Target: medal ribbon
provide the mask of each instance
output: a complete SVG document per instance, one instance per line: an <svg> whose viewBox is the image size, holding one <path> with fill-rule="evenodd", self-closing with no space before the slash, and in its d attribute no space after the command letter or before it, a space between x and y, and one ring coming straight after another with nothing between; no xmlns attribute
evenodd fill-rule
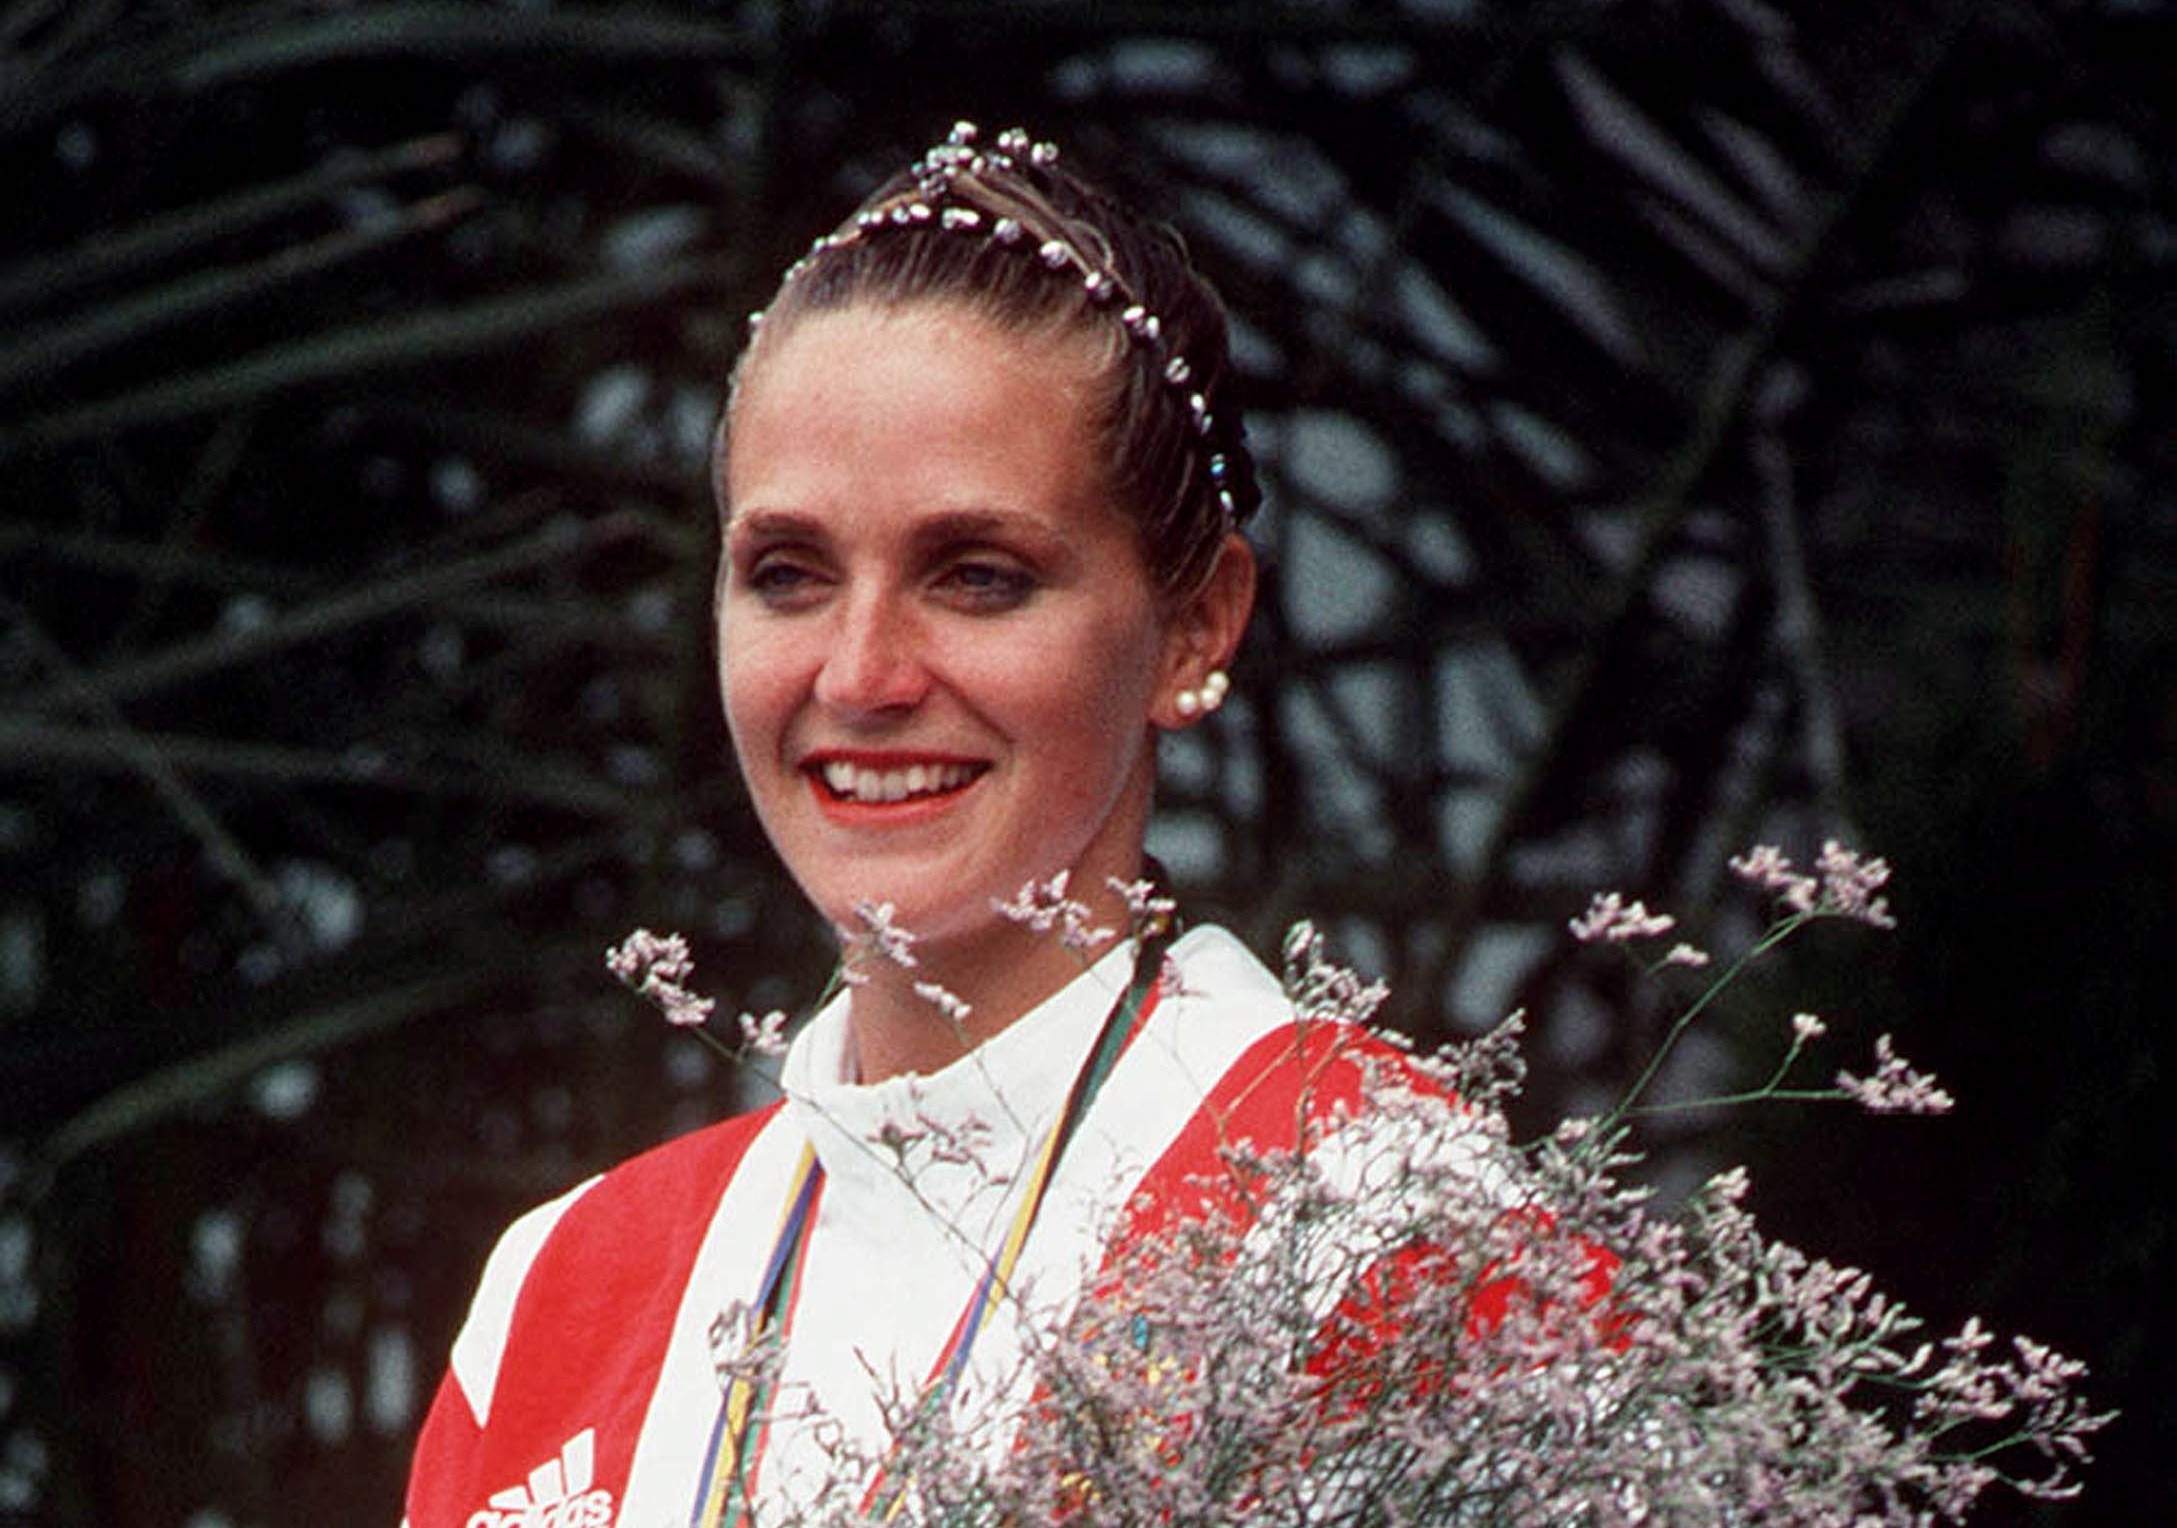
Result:
<svg viewBox="0 0 2177 1528"><path fill-rule="evenodd" d="M918 1410L947 1403L989 1314L1009 1292L1011 1278L1061 1156L1103 1083L1153 1007L1168 935L1145 940L1137 956L1132 982L1112 1008L1039 1154L1018 1210L927 1376ZM708 1450L709 1458L691 1519L691 1528L737 1528L752 1522L748 1494L768 1437L769 1417L763 1414L765 1385L744 1373L727 1384ZM804 1145L758 1293L749 1341L790 1328L824 1175L812 1146ZM862 1497L862 1510L889 1521L907 1500L903 1487L881 1502L890 1469L881 1464Z"/></svg>
<svg viewBox="0 0 2177 1528"><path fill-rule="evenodd" d="M802 1145L771 1255L762 1278L748 1336L751 1347L771 1328L785 1329L790 1320L809 1240L808 1234L824 1178L812 1144ZM726 1387L707 1453L709 1461L699 1488L692 1523L704 1528L748 1520L744 1494L752 1473L740 1468L740 1454L753 1418L766 1399L767 1386L750 1373L738 1373ZM759 1454L765 1434L756 1439Z"/></svg>

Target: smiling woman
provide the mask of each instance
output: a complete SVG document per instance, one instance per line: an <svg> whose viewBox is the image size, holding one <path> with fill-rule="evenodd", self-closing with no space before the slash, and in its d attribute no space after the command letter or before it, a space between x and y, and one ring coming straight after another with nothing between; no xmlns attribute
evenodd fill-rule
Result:
<svg viewBox="0 0 2177 1528"><path fill-rule="evenodd" d="M877 1499L899 1419L941 1405L1001 1418L1021 1410L1029 1335L1057 1323L1109 1259L1122 1212L1148 1201L1193 1206L1236 1146L1290 1150L1353 1104L1365 1069L1398 1064L1348 1028L1301 1023L1275 978L1221 929L1179 930L1144 854L1159 734L1197 724L1219 705L1253 599L1255 566L1240 529L1258 499L1230 383L1225 315L1176 242L1057 167L1055 150L1010 132L987 145L964 124L793 268L739 365L718 438L716 484L724 531L716 610L721 687L738 763L765 831L807 898L840 931L847 982L798 1035L783 1064L781 1104L670 1144L523 1218L493 1256L417 1454L408 1508L415 1528L474 1524L516 1508L581 1512L583 1522L759 1522L859 1514Z"/></svg>
<svg viewBox="0 0 2177 1528"><path fill-rule="evenodd" d="M857 903L886 900L917 937L917 980L936 980L974 1004L966 1037L985 1038L1074 973L1071 953L993 910L1025 884L1063 870L1112 925L1122 922L1110 885L1138 879L1153 778L1153 729L1181 724L1175 698L1227 660L1245 615L1249 554L1235 535L1206 586L1169 613L1159 606L1133 519L1116 504L1092 423L1100 357L1078 337L1025 338L942 298L905 305L859 305L808 316L761 352L736 397L721 485L728 517L718 607L725 702L741 768L767 832L810 900L838 927L851 927ZM892 963L878 963L856 1001L855 1040L863 1079L933 1069L960 1056L960 1040Z"/></svg>

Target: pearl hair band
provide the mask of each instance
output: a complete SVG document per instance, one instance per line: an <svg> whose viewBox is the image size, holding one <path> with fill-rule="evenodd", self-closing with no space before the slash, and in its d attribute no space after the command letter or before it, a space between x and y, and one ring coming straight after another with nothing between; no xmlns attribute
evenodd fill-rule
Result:
<svg viewBox="0 0 2177 1528"><path fill-rule="evenodd" d="M1174 697L1174 705L1183 717L1205 716L1216 711L1223 704L1230 687L1229 675L1222 669L1212 669L1199 688L1181 690Z"/></svg>
<svg viewBox="0 0 2177 1528"><path fill-rule="evenodd" d="M1043 230L1039 239L1019 218L969 204L973 190L983 189L991 172L1022 174L1056 164L1059 150L1049 142L1033 142L1022 128L1006 129L984 148L976 124L964 120L909 168L915 187L881 205L864 209L840 229L816 239L809 251L786 272L782 286L799 279L826 251L847 247L886 230L929 226L987 239L1004 247L1022 247L1053 272L1073 272L1092 306L1112 310L1132 341L1162 358L1161 380L1185 402L1197 437L1207 442L1216 427L1205 395L1193 387L1194 369L1184 354L1163 348L1163 319L1143 305L1106 259L1099 260L1057 230ZM1228 528L1238 520L1236 502L1230 486L1230 464L1223 452L1210 452L1205 467ZM1220 688L1202 709L1213 710L1224 694ZM750 317L751 328L761 324L761 311ZM1206 683L1198 703L1210 692Z"/></svg>

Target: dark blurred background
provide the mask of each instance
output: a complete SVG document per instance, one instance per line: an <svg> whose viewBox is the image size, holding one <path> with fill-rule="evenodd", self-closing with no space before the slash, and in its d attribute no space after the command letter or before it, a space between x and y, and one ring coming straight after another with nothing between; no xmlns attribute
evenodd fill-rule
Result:
<svg viewBox="0 0 2177 1528"><path fill-rule="evenodd" d="M0 1521L191 1528L395 1522L407 1448L486 1247L508 1217L608 1162L737 1106L736 1082L611 985L599 954L633 924L684 930L725 1006L792 1006L816 990L826 946L762 846L727 759L711 667L706 439L745 318L799 248L960 115L1053 135L1077 164L1175 221L1232 300L1267 483L1265 602L1227 710L1171 747L1155 841L1191 900L1267 948L1300 915L1396 988L1395 1019L1439 1039L1526 1005L1534 1027L1533 1123L1609 1099L1654 1036L1668 999L1568 950L1562 924L1602 885L1669 906L1719 949L1752 927L1722 863L1757 839L1806 855L1832 835L1891 858L1898 932L1823 930L1721 1012L1669 1081L1689 1093L1758 1071L1801 1006L1830 1017L1838 1067L1888 1029L1963 1100L1947 1121L1868 1120L1831 1108L1697 1117L1649 1142L1666 1183L1747 1159L1771 1230L1878 1276L1942 1327L1976 1311L2087 1358L2097 1400L2124 1408L2078 1505L1982 1520L2138 1524L2177 1517L2170 1069L2177 701L2171 382L2177 363L2177 24L2162 3L1367 0L1240 4L286 3L0 0L0 1469Z"/></svg>

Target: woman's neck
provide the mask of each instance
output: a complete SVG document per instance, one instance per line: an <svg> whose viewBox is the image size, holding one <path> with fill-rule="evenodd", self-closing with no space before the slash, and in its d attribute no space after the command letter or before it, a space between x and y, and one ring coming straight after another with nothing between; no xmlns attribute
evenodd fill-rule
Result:
<svg viewBox="0 0 2177 1528"><path fill-rule="evenodd" d="M973 950L916 944L911 968L866 945L850 949L845 959L854 985L850 1001L850 1044L858 1081L867 1084L910 1072L928 1075L943 1069L1001 1032L1067 985L1113 946L1115 935L1084 951L1066 947L1055 934L1007 924L976 941ZM1123 905L1119 917L1102 919L1103 927L1125 928ZM967 1005L963 1013L948 998Z"/></svg>

